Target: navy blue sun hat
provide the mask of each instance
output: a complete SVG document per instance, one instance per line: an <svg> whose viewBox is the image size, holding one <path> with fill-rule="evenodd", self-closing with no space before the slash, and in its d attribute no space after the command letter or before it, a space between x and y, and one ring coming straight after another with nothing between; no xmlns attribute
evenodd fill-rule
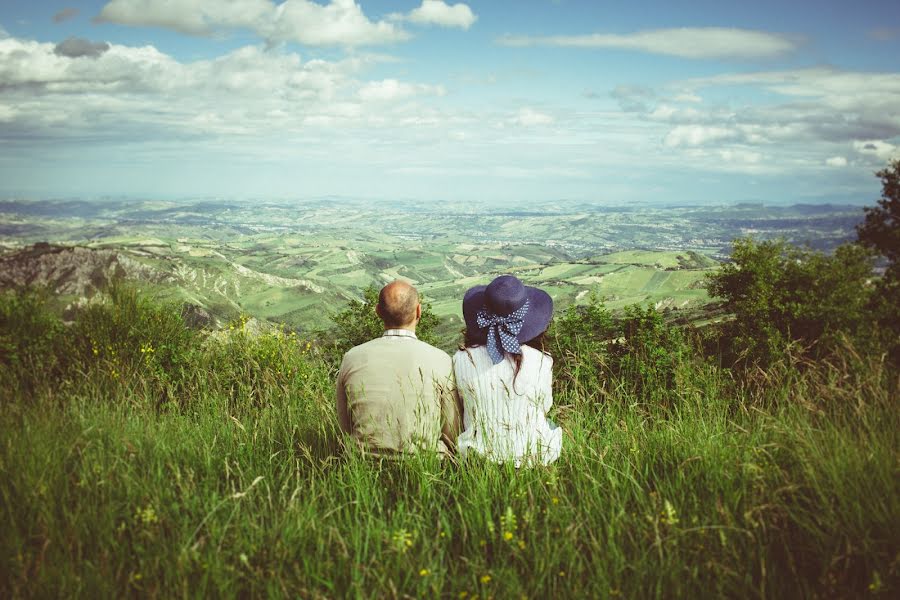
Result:
<svg viewBox="0 0 900 600"><path fill-rule="evenodd" d="M475 286L467 291L463 300L463 314L467 329L472 333L477 332L485 337L487 349L494 363L502 361L504 351L514 354L521 353L520 345L536 337L546 330L552 316L553 306L552 298L544 291L534 287L526 286L517 278L511 275L503 275L496 278L487 286Z"/></svg>

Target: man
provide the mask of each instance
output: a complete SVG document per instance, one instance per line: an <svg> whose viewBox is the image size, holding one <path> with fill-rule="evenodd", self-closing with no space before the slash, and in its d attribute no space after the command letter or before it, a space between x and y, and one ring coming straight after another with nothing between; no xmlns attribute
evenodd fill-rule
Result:
<svg viewBox="0 0 900 600"><path fill-rule="evenodd" d="M452 361L448 354L417 339L415 332L422 310L417 290L406 282L399 280L390 283L381 290L376 312L384 324L385 330L382 336L353 348L344 355L336 385L338 419L341 430L355 438L365 452L384 455L422 451L437 451L446 454L454 447L459 430L459 403L452 375Z"/></svg>

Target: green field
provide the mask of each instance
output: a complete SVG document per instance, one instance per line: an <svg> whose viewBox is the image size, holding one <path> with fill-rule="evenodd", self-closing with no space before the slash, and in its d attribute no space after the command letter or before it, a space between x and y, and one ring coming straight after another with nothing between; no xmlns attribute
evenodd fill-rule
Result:
<svg viewBox="0 0 900 600"><path fill-rule="evenodd" d="M686 253L671 251L613 253L587 261L570 259L556 251L537 244L462 244L445 240L427 244L384 239L326 239L316 236L276 236L262 234L233 236L227 241L163 236L115 237L84 246L116 255L120 263L125 262L124 276L153 290L158 298L190 303L209 309L223 323L242 314L305 331L329 327L331 317L351 299L360 299L366 286L380 286L395 278L406 278L416 285L445 323L445 333L456 329L461 317L461 300L468 287L487 283L498 274L515 273L527 283L547 289L560 308L585 301L592 295L606 298L612 308L638 303L674 310L696 309L708 301L702 280L717 264L708 258L700 269L679 259ZM51 288L63 289L70 282L64 278L47 281ZM77 301L79 295L60 293L60 304ZM131 274L128 265L139 265L144 269ZM150 279L145 270L155 274Z"/></svg>

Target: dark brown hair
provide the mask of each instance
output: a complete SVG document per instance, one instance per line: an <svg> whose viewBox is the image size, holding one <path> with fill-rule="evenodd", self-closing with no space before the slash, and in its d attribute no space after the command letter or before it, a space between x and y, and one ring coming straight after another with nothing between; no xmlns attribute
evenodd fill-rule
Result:
<svg viewBox="0 0 900 600"><path fill-rule="evenodd" d="M459 349L464 350L481 346L486 345L486 332L482 330L472 330L468 329L463 330L464 340ZM523 343L522 344L546 353L545 347L546 329L535 337ZM513 388L520 370L523 358L522 354L511 354L504 351L504 357L510 356L514 364L514 371Z"/></svg>

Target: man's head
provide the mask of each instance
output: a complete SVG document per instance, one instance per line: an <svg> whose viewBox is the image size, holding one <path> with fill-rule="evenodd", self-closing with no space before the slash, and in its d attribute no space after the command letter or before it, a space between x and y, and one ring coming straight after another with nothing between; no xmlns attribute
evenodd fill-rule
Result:
<svg viewBox="0 0 900 600"><path fill-rule="evenodd" d="M379 301L376 307L376 313L383 320L386 329L397 328L404 328L414 330L421 315L421 307L417 290L410 284L401 280L396 280L383 287L379 295Z"/></svg>

